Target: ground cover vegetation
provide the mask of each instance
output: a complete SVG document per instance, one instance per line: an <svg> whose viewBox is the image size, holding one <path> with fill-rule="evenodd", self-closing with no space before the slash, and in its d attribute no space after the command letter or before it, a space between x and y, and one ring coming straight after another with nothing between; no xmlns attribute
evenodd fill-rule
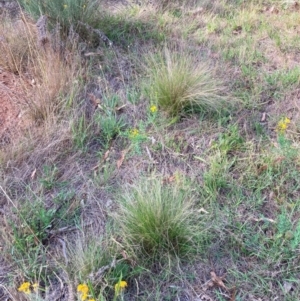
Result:
<svg viewBox="0 0 300 301"><path fill-rule="evenodd" d="M93 0L19 0L16 15L9 12L10 5L0 5L0 72L13 75L19 92L7 100L18 106L22 122L14 121L6 132L8 139L0 148L0 300L26 301L81 300L97 301L134 300L210 300L217 301L300 300L300 115L299 84L300 80L299 21L300 3L296 1L258 0L111 1ZM0 82L0 100L5 83Z"/></svg>

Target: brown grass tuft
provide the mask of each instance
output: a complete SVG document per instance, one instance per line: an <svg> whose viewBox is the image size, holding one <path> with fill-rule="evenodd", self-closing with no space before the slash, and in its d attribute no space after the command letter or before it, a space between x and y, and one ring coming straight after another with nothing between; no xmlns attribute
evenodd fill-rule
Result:
<svg viewBox="0 0 300 301"><path fill-rule="evenodd" d="M57 120L61 119L65 113L64 110L67 106L71 107L76 83L75 79L78 74L79 66L79 61L75 51L71 57L66 60L62 52L58 52L52 47L51 38L46 29L46 17L40 18L36 24L22 15L22 20L14 22L8 19L0 24L0 65L3 69L18 75L18 84L22 87L23 93L19 93L23 101L16 101L21 104L20 109L23 115L32 120L27 125L47 123L51 125L51 129L55 125ZM7 98L7 102L12 101Z"/></svg>
<svg viewBox="0 0 300 301"><path fill-rule="evenodd" d="M13 23L9 19L4 19L0 24L0 66L6 70L11 72L20 74L21 72L26 70L28 66L32 63L31 59L32 59L31 53L32 43L32 38L27 29L25 25L22 21L17 21Z"/></svg>

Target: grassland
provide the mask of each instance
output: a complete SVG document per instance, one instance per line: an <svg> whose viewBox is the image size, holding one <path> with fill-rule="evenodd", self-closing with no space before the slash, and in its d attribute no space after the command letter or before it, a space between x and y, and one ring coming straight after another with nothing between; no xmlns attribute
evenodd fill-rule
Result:
<svg viewBox="0 0 300 301"><path fill-rule="evenodd" d="M81 300L113 301L118 300L269 301L273 300L298 301L300 294L300 107L299 93L300 73L299 1L256 0L108 1L95 0L53 1L19 1L23 9L18 19L2 18L0 22L0 68L18 75L24 91L20 109L25 115L27 127L23 126L0 151L0 300L26 301ZM46 14L49 20L39 19L41 14Z"/></svg>

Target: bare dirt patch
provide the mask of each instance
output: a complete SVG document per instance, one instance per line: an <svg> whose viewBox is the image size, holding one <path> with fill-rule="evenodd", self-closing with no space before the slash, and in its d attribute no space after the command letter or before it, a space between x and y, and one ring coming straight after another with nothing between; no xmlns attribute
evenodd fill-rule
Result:
<svg viewBox="0 0 300 301"><path fill-rule="evenodd" d="M24 116L24 112L21 108L25 108L26 104L24 86L20 77L10 72L6 71L0 69L0 148L6 145L11 142L12 135L17 136L21 128L24 128L25 123Z"/></svg>

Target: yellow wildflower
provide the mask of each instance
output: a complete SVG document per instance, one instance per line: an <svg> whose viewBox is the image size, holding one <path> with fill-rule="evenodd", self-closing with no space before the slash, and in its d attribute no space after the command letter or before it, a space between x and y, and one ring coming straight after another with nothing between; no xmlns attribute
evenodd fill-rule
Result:
<svg viewBox="0 0 300 301"><path fill-rule="evenodd" d="M87 299L88 295L89 289L87 285L88 284L79 284L77 287L77 293L78 291L81 295L81 300L84 301Z"/></svg>
<svg viewBox="0 0 300 301"><path fill-rule="evenodd" d="M139 132L138 129L135 128L131 130L130 133L130 138L136 138L134 137L138 136Z"/></svg>
<svg viewBox="0 0 300 301"><path fill-rule="evenodd" d="M83 5L83 9L87 8L86 7L86 5ZM90 301L94 300L92 299L90 300L88 301Z"/></svg>
<svg viewBox="0 0 300 301"><path fill-rule="evenodd" d="M69 6L65 4L63 5L64 9L65 9Z"/></svg>
<svg viewBox="0 0 300 301"><path fill-rule="evenodd" d="M125 281L119 281L119 282L115 284L115 291L116 295L119 295L127 286L127 282Z"/></svg>
<svg viewBox="0 0 300 301"><path fill-rule="evenodd" d="M29 294L31 293L30 288L30 282L26 282L22 283L18 289L19 292L24 292L25 294Z"/></svg>
<svg viewBox="0 0 300 301"><path fill-rule="evenodd" d="M282 133L286 130L291 121L289 118L286 117L282 119L278 122L276 131L278 131Z"/></svg>
<svg viewBox="0 0 300 301"><path fill-rule="evenodd" d="M38 287L38 283L34 283L33 285L32 283L32 287L35 293L36 291L37 293Z"/></svg>
<svg viewBox="0 0 300 301"><path fill-rule="evenodd" d="M158 112L157 111L157 106L155 105L151 105L150 110L152 113Z"/></svg>

